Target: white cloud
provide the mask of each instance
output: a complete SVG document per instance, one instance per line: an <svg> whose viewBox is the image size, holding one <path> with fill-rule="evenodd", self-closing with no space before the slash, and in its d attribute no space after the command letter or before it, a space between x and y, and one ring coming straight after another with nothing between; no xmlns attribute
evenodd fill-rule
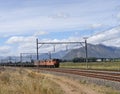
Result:
<svg viewBox="0 0 120 94"><path fill-rule="evenodd" d="M113 46L120 47L120 38L118 37L119 38L108 40L109 41L105 41L102 43L109 46Z"/></svg>
<svg viewBox="0 0 120 94"><path fill-rule="evenodd" d="M22 7L13 9L9 11L1 11L0 28L0 33L4 33L6 35L13 33L15 34L16 33L23 34L29 31L29 33L33 32L35 30L50 30L48 31L55 30L63 30L80 29L85 27L89 25L89 24L93 24L93 27L98 27L102 24L106 23L107 24L111 24L110 22L106 22L109 20L104 20L103 18L106 17L109 19L108 14L109 16L111 12L104 12L106 8L106 3L108 4L108 5L107 9L111 8L111 2L104 2L104 7L101 8L101 6L99 7L95 7L98 6L98 5L103 3L100 0L97 4L98 0L94 6L92 3L94 0L91 3L90 1L84 2L82 0L82 4L81 2L75 2L75 1L71 3L60 4L59 6L56 6L56 8L50 6L52 6L51 4L48 6L39 6L39 4L36 5L38 6L31 6L31 3L29 7L27 6ZM111 22L114 24L114 21ZM94 23L98 23L99 24L94 24ZM112 5L115 6L116 4ZM99 13L103 12L102 13L102 14ZM28 3L30 3L29 1ZM39 1L38 3L40 3ZM95 16L94 14L95 12ZM35 5L35 2L34 3Z"/></svg>
<svg viewBox="0 0 120 94"><path fill-rule="evenodd" d="M34 32L36 33L32 36L38 37L39 36L48 34L48 32L42 31L37 31L39 32Z"/></svg>
<svg viewBox="0 0 120 94"><path fill-rule="evenodd" d="M91 28L95 29L93 28L99 28L103 26L105 26L99 23L95 23L97 24L93 24L92 23Z"/></svg>
<svg viewBox="0 0 120 94"><path fill-rule="evenodd" d="M24 43L26 44L22 44L18 46L17 52L20 53L36 53L36 44L34 43Z"/></svg>
<svg viewBox="0 0 120 94"><path fill-rule="evenodd" d="M59 12L51 16L50 17L54 19L66 19L70 17L70 14L62 12Z"/></svg>
<svg viewBox="0 0 120 94"><path fill-rule="evenodd" d="M8 46L0 46L0 54L3 55L9 54L11 50L9 49L12 49Z"/></svg>
<svg viewBox="0 0 120 94"><path fill-rule="evenodd" d="M14 36L10 38L9 38L6 43L9 44L14 44L27 43L27 42L31 43L35 42L36 37L31 36L29 37L18 36Z"/></svg>
<svg viewBox="0 0 120 94"><path fill-rule="evenodd" d="M117 17L120 21L120 13L119 14L118 12Z"/></svg>
<svg viewBox="0 0 120 94"><path fill-rule="evenodd" d="M19 55L21 53L35 53L36 51L35 52L36 46L36 37L32 36L25 37L23 36L14 36L10 38L6 41L7 44L11 46L12 55Z"/></svg>
<svg viewBox="0 0 120 94"><path fill-rule="evenodd" d="M107 30L103 32L100 32L100 33L96 34L89 38L88 40L88 42L93 43L94 44L95 43L96 44L96 43L99 44L99 43L102 43L106 45L111 45L111 46L120 46L120 45L119 45L120 43L119 42L120 42L119 39L120 39L119 37L120 37L120 26L113 28L109 30ZM119 43L119 44L118 44Z"/></svg>

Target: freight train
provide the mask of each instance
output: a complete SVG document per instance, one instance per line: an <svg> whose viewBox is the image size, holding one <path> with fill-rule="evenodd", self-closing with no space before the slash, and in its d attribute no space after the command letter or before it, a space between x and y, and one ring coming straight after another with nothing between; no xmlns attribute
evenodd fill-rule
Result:
<svg viewBox="0 0 120 94"><path fill-rule="evenodd" d="M22 62L14 63L10 62L6 63L1 63L0 65L2 66L6 66L19 67L45 67L49 68L47 67L52 68L58 68L59 66L60 60L58 59L49 59L47 60L39 60L35 61L32 63L25 62L23 63L24 62L20 63Z"/></svg>

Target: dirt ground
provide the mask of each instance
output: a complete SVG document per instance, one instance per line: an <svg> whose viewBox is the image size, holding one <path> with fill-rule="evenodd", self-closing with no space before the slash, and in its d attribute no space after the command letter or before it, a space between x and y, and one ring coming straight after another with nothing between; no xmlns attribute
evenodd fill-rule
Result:
<svg viewBox="0 0 120 94"><path fill-rule="evenodd" d="M70 78L69 78L65 76L59 76L48 74L47 73L48 78L52 80L54 82L58 84L62 90L63 90L64 94L120 94L120 90L116 90L110 87L96 85L91 83L91 84L88 83L84 81L84 78L83 81ZM62 92L61 94L63 94Z"/></svg>
<svg viewBox="0 0 120 94"><path fill-rule="evenodd" d="M65 78L64 77L52 76L49 75L49 78L53 81L59 85L64 92L66 94L103 94L101 93L100 93L94 90L89 87L84 86L86 85L80 84L80 82Z"/></svg>

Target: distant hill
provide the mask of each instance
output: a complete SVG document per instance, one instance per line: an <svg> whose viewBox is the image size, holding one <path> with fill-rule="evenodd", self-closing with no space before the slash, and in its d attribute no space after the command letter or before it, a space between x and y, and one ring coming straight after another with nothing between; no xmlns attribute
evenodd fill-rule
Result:
<svg viewBox="0 0 120 94"><path fill-rule="evenodd" d="M100 44L96 45L88 44L88 57L104 58L120 58L120 48L116 47L107 46ZM80 47L82 48L72 49L67 51L63 50L58 52L55 52L51 54L51 58L55 58L67 60L71 60L77 57L83 57L84 59L85 55L85 49L84 47ZM1 57L1 62L8 62L10 61L15 62L19 62L20 60L20 56L10 56L3 59L2 60L2 55ZM23 62L27 61L36 60L36 55L34 54L35 55L30 55L22 56L22 60ZM44 53L39 55L39 60L48 59L49 59L50 55L49 57L49 53Z"/></svg>
<svg viewBox="0 0 120 94"><path fill-rule="evenodd" d="M49 59L51 54L51 59L52 58L62 59L69 51L66 51L62 50L63 51L53 52L50 54L51 53L39 53L39 60L42 60ZM32 55L34 54L29 54L31 55L28 55L24 56L26 55L22 56L22 61L31 61L31 59L34 60L38 59L37 58L36 54Z"/></svg>
<svg viewBox="0 0 120 94"><path fill-rule="evenodd" d="M88 44L88 57L104 58L120 58L120 48L116 47L107 46L100 44L96 45ZM85 57L85 49L83 46L82 48L74 49L72 50L63 57L63 59L70 60L76 57Z"/></svg>

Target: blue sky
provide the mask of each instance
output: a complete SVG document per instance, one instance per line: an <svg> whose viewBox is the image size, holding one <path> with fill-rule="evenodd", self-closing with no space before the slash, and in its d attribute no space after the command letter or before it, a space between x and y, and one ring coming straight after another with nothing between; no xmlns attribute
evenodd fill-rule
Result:
<svg viewBox="0 0 120 94"><path fill-rule="evenodd" d="M28 52L36 52L35 47L35 41L37 37L41 41L82 41L83 37L89 37L89 42L92 43L101 43L114 46L120 46L120 45L117 44L120 44L118 40L119 36L116 36L120 34L119 31L115 31L118 33L101 33L104 32L112 32L116 30L114 29L110 30L110 28L116 28L120 23L120 0L0 0L0 55L6 56L11 55L19 55L19 53ZM117 40L116 43L112 41L103 42L101 41L107 37L105 36L111 36L106 40L109 40L114 37L115 40ZM44 50L48 52L48 48Z"/></svg>

